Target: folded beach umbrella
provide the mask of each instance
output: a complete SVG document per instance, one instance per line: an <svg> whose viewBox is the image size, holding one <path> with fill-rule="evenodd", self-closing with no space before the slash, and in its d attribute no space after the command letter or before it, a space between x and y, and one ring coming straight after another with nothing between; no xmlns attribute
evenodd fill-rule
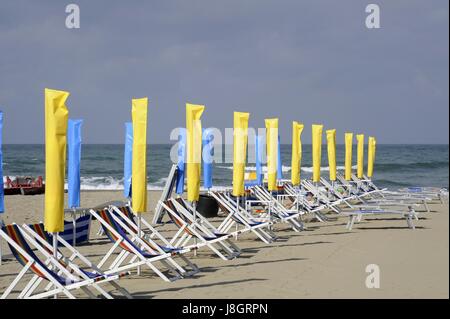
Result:
<svg viewBox="0 0 450 319"><path fill-rule="evenodd" d="M356 135L357 141L357 176L359 179L363 178L364 170L364 134L358 134Z"/></svg>
<svg viewBox="0 0 450 319"><path fill-rule="evenodd" d="M292 147L291 170L291 181L294 186L298 186L300 183L301 164L302 154L302 149L301 136L304 126L303 124L296 122L298 121L293 121L292 126Z"/></svg>
<svg viewBox="0 0 450 319"><path fill-rule="evenodd" d="M201 116L204 111L205 107L204 105L197 105L186 103L186 119L187 141L187 200L193 202L197 202L199 198L200 184L201 165L202 133Z"/></svg>
<svg viewBox="0 0 450 319"><path fill-rule="evenodd" d="M244 178L245 168L247 153L248 125L249 117L249 113L239 112L234 112L234 118L233 141L233 196L239 197L244 195L245 190L244 183Z"/></svg>
<svg viewBox="0 0 450 319"><path fill-rule="evenodd" d="M267 157L267 163L268 185L268 191L278 191L277 184L277 164L278 156L277 158L278 142L278 118L265 119L266 133Z"/></svg>
<svg viewBox="0 0 450 319"><path fill-rule="evenodd" d="M277 178L278 180L282 180L283 179L282 168L281 149L281 144L280 137L278 134L278 139L277 156Z"/></svg>
<svg viewBox="0 0 450 319"><path fill-rule="evenodd" d="M4 112L0 111L0 179L1 183L0 188L0 216L4 213L4 192L3 173L2 168L3 164L2 147L2 140L3 120L3 113ZM0 266L2 263L2 244L0 239ZM0 227L2 227L3 223L1 216L0 219Z"/></svg>
<svg viewBox="0 0 450 319"><path fill-rule="evenodd" d="M67 137L68 145L68 206L71 208L80 207L80 188L81 184L80 177L81 145L82 143L81 134L81 128L84 120L78 119L74 120L69 118L68 123Z"/></svg>
<svg viewBox="0 0 450 319"><path fill-rule="evenodd" d="M124 159L124 194L125 198L131 198L132 196L131 188L132 172L132 161L133 155L132 157L133 145L133 124L130 122L125 122L125 136Z"/></svg>
<svg viewBox="0 0 450 319"><path fill-rule="evenodd" d="M347 133L349 132L345 133L345 180L349 181L350 179L351 181L352 167L352 158L353 138L353 133Z"/></svg>
<svg viewBox="0 0 450 319"><path fill-rule="evenodd" d="M373 137L369 137L368 142L368 159L367 176L370 178L372 178L374 169L375 155L376 151L376 139Z"/></svg>
<svg viewBox="0 0 450 319"><path fill-rule="evenodd" d="M329 177L332 182L336 181L336 131L335 129L331 129L326 131L327 141L328 160L329 164Z"/></svg>
<svg viewBox="0 0 450 319"><path fill-rule="evenodd" d="M184 192L185 171L186 149L186 130L185 128L181 128L179 133L178 148L177 154L178 156L177 164L176 185L175 189L176 188L175 192L179 195L182 195Z"/></svg>
<svg viewBox="0 0 450 319"><path fill-rule="evenodd" d="M4 112L0 111L0 214L4 213L4 189L3 176L3 172L2 168L3 164L2 143L2 139L3 123L3 113ZM1 261L1 252L0 254L0 263ZM1 224L1 219L0 222Z"/></svg>
<svg viewBox="0 0 450 319"><path fill-rule="evenodd" d="M313 168L313 182L317 183L318 182L320 181L321 161L322 139L323 129L323 125L313 124L312 127L312 146Z"/></svg>
<svg viewBox="0 0 450 319"><path fill-rule="evenodd" d="M203 152L203 184L206 189L210 189L213 185L213 177L212 179L213 167L214 146L213 143L214 137L212 129L204 129L202 138Z"/></svg>
<svg viewBox="0 0 450 319"><path fill-rule="evenodd" d="M263 173L262 168L264 150L263 152L264 142L264 140L263 142L264 137L259 135L256 135L255 140L255 155L256 164L255 162L256 170L256 179L257 185L262 185L263 183Z"/></svg>
<svg viewBox="0 0 450 319"><path fill-rule="evenodd" d="M56 234L64 230L64 186L66 158L66 147L67 139L66 139L68 120L68 110L65 103L70 93L65 91L54 90L45 88L45 188L45 213L44 220L45 230L50 233L54 233L54 246L57 242Z"/></svg>
<svg viewBox="0 0 450 319"><path fill-rule="evenodd" d="M139 214L147 211L147 167L146 154L147 142L146 138L147 134L147 120L148 98L132 99L132 113L133 135L132 160L132 178L131 182L132 186L132 207L133 211Z"/></svg>

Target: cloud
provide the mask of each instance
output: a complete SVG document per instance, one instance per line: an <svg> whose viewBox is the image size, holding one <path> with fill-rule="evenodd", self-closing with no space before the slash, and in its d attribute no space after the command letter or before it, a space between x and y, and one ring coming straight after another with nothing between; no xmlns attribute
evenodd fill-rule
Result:
<svg viewBox="0 0 450 319"><path fill-rule="evenodd" d="M47 86L67 90L72 93L68 103L71 117L85 118L84 140L90 143L123 143L123 122L130 120L131 98L149 96L149 142L154 143L168 142L171 129L185 123L184 102L205 103L204 126L224 128L232 126L232 111L250 111L250 126L263 127L265 117L280 116L281 125L280 134L284 142L290 142L290 120L303 121L307 126L318 121L338 129L338 140L342 140L344 129L376 135L381 143L421 142L448 142L448 1L378 1L381 8L381 30L369 30L364 27L365 5L359 1L168 1L158 2L136 1L127 4L105 1L77 1L81 10L81 27L78 31L64 28L65 4L48 1L31 2L3 1L0 7L0 107L5 113L5 143L43 143L43 89ZM305 130L304 140L310 140L309 130Z"/></svg>

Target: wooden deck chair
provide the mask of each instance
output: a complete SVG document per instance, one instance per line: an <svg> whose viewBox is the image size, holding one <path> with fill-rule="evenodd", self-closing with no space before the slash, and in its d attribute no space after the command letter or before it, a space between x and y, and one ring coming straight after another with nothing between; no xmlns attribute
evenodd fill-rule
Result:
<svg viewBox="0 0 450 319"><path fill-rule="evenodd" d="M33 276L21 291L18 296L19 299L26 298L36 299L49 297L62 294L71 299L75 299L74 290L82 290L89 298L96 298L95 294L89 289L93 287L98 291L106 298L113 298L110 294L99 288L100 284L118 280L120 277L119 273L109 274L94 272L88 272L76 267L68 267L67 260L63 262L59 259L54 257L48 250L44 248L16 224L11 224L5 226L0 229L0 235L8 244L14 256L23 267L16 277L0 298L3 299L7 298L22 279L26 273L30 272ZM43 280L51 283L45 287L43 292L35 293ZM35 254L39 252L46 260L44 261ZM39 251L36 252L32 249L29 242Z"/></svg>
<svg viewBox="0 0 450 319"><path fill-rule="evenodd" d="M147 266L161 278L167 282L171 282L183 278L180 272L168 263L167 259L171 259L177 252L159 252L152 248L144 241L139 237L131 235L131 239L127 236L134 233L124 223L119 221L107 208L96 211L91 208L90 213L99 221L103 228L104 232L113 245L100 262L97 267L102 267L109 260L113 258L113 255L117 250L119 253L113 261L109 264L108 269L119 271L134 269L139 269L140 266ZM167 268L168 275L164 274L165 273L154 265L158 262Z"/></svg>
<svg viewBox="0 0 450 319"><path fill-rule="evenodd" d="M274 234L270 234L263 229L270 227L270 222L251 220L234 209L233 211L226 203L220 201L220 196L216 193L210 192L212 197L217 200L220 208L228 215L223 222L217 227L213 226L210 222L199 213L196 214L198 221L196 222L209 228L214 233L224 233L232 235L236 238L243 233L252 232L265 243L270 243L274 241L276 237ZM183 199L179 198L175 200L183 206L182 213L190 215L193 221L193 208L186 202ZM235 226L235 231L230 231L233 225Z"/></svg>
<svg viewBox="0 0 450 319"><path fill-rule="evenodd" d="M216 229L220 232L228 233L234 225L237 232L240 226L245 231L250 231L265 243L269 244L276 240L277 237L269 228L272 222L266 220L262 221L259 219L253 218L245 214L244 210L240 205L237 210L222 193L211 191L209 193L217 202L221 211L227 214L226 218L222 222Z"/></svg>
<svg viewBox="0 0 450 319"><path fill-rule="evenodd" d="M141 216L140 225L140 229L135 219L135 215L132 211L130 205L123 203L116 203L116 205L110 205L109 210L113 215L119 217L118 223L123 222L129 230L131 236L137 237L140 232L141 236L140 241L143 241L147 245L159 253L172 253L172 257L168 258L168 262L172 264L180 273L184 277L191 276L199 272L199 268L184 255L192 250L189 248L179 247L175 247L151 225L143 218ZM184 262L186 269L174 260L178 258ZM140 239L136 238L136 242Z"/></svg>
<svg viewBox="0 0 450 319"><path fill-rule="evenodd" d="M418 220L418 216L412 205L407 206L405 210L398 210L390 208L386 209L382 209L379 205L353 205L354 208L349 210L345 210L340 207L334 203L329 201L325 194L321 193L319 189L314 187L312 184L305 180L301 182L303 185L323 202L336 213L339 215L346 216L349 218L346 228L351 230L356 220L360 222L363 216L372 215L392 214L399 215L403 216L406 220L409 228L414 229L414 225L412 222L412 218ZM342 202L336 202L340 204Z"/></svg>
<svg viewBox="0 0 450 319"><path fill-rule="evenodd" d="M327 205L324 204L312 197L311 196L311 200L308 196L308 192L299 188L294 188L291 184L287 183L284 186L286 194L290 195L288 197L294 204L299 205L299 209L305 211L309 214L313 215L317 220L321 222L325 222L328 218L321 212L328 210Z"/></svg>
<svg viewBox="0 0 450 319"><path fill-rule="evenodd" d="M203 247L207 247L219 257L224 260L230 260L240 256L241 251L237 246L230 241L231 234L215 233L204 227L193 222L194 221L179 211L183 209L182 205L173 199L170 199L162 203L163 207L167 211L170 218L173 223L178 229L177 233L171 238L170 243L176 247L189 247L193 249L199 249Z"/></svg>
<svg viewBox="0 0 450 319"><path fill-rule="evenodd" d="M301 216L306 212L302 211L297 211L297 209L288 209L281 204L270 192L263 187L257 185L250 189L252 194L260 201L265 202L269 201L271 204L268 210L267 215L275 217L275 220L290 224L293 230L297 232L304 230L304 226L301 220Z"/></svg>
<svg viewBox="0 0 450 319"><path fill-rule="evenodd" d="M70 253L69 257L66 256L58 249L56 257L60 263L73 272L74 271L86 280L97 274L101 274L110 275L116 273L113 271L103 271L95 265L62 237L58 236L58 241L59 245L67 249ZM22 229L26 231L33 239L38 244L50 254L54 257L53 245L52 247L53 235L45 231L43 223L30 224L32 225L23 224ZM132 298L128 291L123 288L114 281L111 281L110 284L127 298L131 299ZM109 296L104 290L95 283L92 285L98 291L106 296ZM119 274L118 274L120 278L130 273L124 272ZM39 285L37 277L35 285Z"/></svg>

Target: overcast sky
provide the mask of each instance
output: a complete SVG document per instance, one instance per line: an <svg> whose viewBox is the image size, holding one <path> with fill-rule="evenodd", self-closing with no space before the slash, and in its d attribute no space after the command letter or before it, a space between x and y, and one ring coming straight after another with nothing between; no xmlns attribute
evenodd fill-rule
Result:
<svg viewBox="0 0 450 319"><path fill-rule="evenodd" d="M232 127L233 111L250 111L250 126L263 128L266 117L279 117L282 142L290 143L292 119L305 123L304 142L310 142L310 125L317 122L338 130L338 142L342 142L345 130L377 136L379 143L448 143L449 123L449 31L448 0L424 1L403 0L373 1L298 0L288 1L241 0L231 1L194 0L166 1L72 1L81 7L81 29L67 29L65 7L70 1L15 1L1 0L0 5L0 108L4 113L4 143L44 143L44 87L62 89L71 92L68 102L70 118L84 118L83 138L86 143L124 143L123 122L131 120L131 98L148 96L150 100L148 138L149 143L167 143L172 127L185 126L185 102L206 104L203 120L203 127ZM365 6L370 3L378 3L381 9L381 29L367 29Z"/></svg>

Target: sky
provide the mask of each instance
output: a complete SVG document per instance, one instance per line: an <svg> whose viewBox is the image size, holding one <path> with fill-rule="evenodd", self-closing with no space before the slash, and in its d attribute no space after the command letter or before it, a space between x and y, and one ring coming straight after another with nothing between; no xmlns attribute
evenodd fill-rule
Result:
<svg viewBox="0 0 450 319"><path fill-rule="evenodd" d="M408 0L382 1L286 0L120 1L39 1L1 0L0 5L0 108L4 113L4 143L44 143L44 87L65 90L71 93L67 103L70 118L84 118L83 139L84 143L124 143L124 122L131 120L131 99L149 96L148 143L168 143L172 128L185 126L185 103L205 104L206 108L202 118L203 127L233 127L233 111L250 112L250 127L264 127L264 118L278 117L280 121L280 135L283 143L290 143L292 120L306 124L302 140L307 144L311 139L311 124L320 123L337 130L338 143L342 143L345 131L376 136L379 143L448 143L449 123L449 2L445 0L422 1ZM66 29L66 6L74 2L80 7L80 29ZM371 2L380 6L380 29L366 28L366 7Z"/></svg>

